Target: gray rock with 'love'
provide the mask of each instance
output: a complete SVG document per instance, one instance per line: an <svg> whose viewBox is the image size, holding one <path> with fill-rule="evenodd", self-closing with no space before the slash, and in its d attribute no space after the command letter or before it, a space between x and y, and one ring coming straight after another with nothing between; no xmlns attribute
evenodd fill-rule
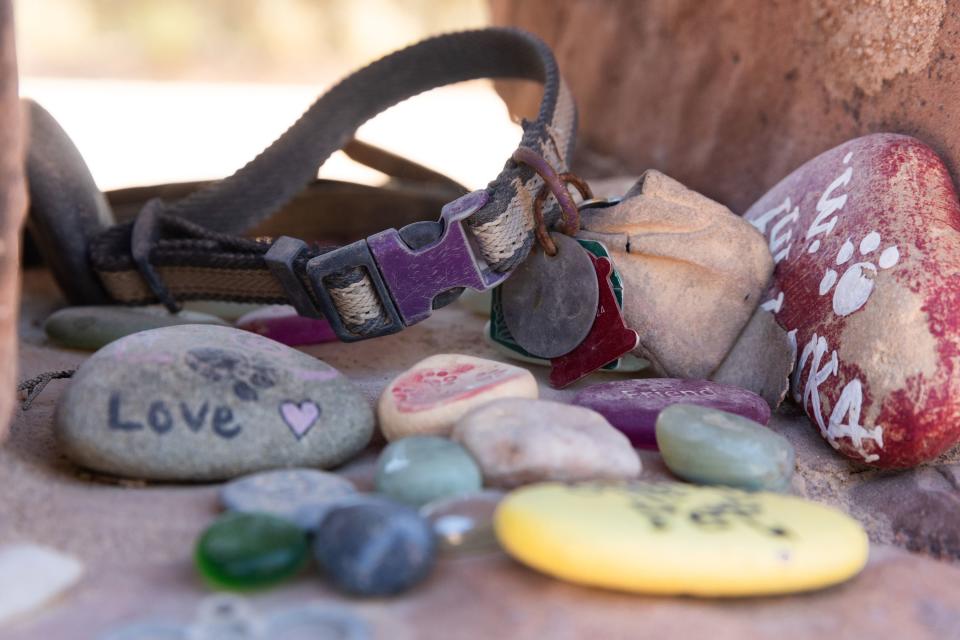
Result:
<svg viewBox="0 0 960 640"><path fill-rule="evenodd" d="M80 367L58 405L55 419L59 441L65 454L78 464L101 472L143 479L193 481L219 480L271 468L299 466L329 468L348 460L368 443L375 427L372 409L356 388L335 369L313 357L257 335L227 327L186 325L141 332L119 340L98 351Z"/></svg>

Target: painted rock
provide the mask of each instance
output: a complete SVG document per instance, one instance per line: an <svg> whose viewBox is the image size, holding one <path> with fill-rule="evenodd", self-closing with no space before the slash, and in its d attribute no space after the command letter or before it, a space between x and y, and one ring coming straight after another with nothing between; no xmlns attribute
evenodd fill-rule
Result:
<svg viewBox="0 0 960 640"><path fill-rule="evenodd" d="M254 589L273 585L295 575L305 564L310 553L306 533L295 524L287 520L266 514L227 513L216 520L201 536L195 549L195 564L202 577L216 587L240 590Z"/></svg>
<svg viewBox="0 0 960 640"><path fill-rule="evenodd" d="M776 263L775 278L763 307L773 311L796 345L797 360L791 383L792 394L828 443L849 458L881 467L909 467L932 459L960 440L960 284L960 207L949 172L933 150L911 137L889 134L876 134L852 140L813 159L789 175L748 210L745 217L766 236Z"/></svg>
<svg viewBox="0 0 960 640"><path fill-rule="evenodd" d="M41 607L78 582L83 572L83 565L77 560L54 549L32 544L14 544L0 548L0 623L5 623L10 619L28 613Z"/></svg>
<svg viewBox="0 0 960 640"><path fill-rule="evenodd" d="M420 514L429 521L442 550L458 554L472 554L499 550L499 544L496 539L493 528L493 519L496 508L505 496L503 492L495 490L488 490L470 494L437 500L424 505L420 508Z"/></svg>
<svg viewBox="0 0 960 640"><path fill-rule="evenodd" d="M349 593L360 595L390 595L406 590L425 578L433 567L436 554L436 544L429 524L412 508L385 500L360 502L335 508L323 520L315 535L313 550L318 563L325 576L339 588Z"/></svg>
<svg viewBox="0 0 960 640"><path fill-rule="evenodd" d="M531 373L525 369L495 361L459 354L442 354L426 358L396 378L386 387L379 400L378 413L381 429L388 441L411 435L449 435L455 422L471 409L495 399L509 397L537 398L539 391L537 382Z"/></svg>
<svg viewBox="0 0 960 640"><path fill-rule="evenodd" d="M574 404L590 408L600 413L615 427L627 435L634 447L656 449L655 423L658 415L666 407L680 403L709 407L737 414L764 425L769 422L771 411L769 405L759 396L748 390L724 384L701 380L684 380L665 378L651 378L609 382L590 386L578 393L572 400Z"/></svg>
<svg viewBox="0 0 960 640"><path fill-rule="evenodd" d="M226 325L219 317L201 313L188 311L172 314L162 307L156 306L130 308L117 306L76 306L62 309L49 316L45 322L44 329L49 338L65 347L86 350L96 350L118 339L137 332L156 328L189 324L203 324Z"/></svg>
<svg viewBox="0 0 960 640"><path fill-rule="evenodd" d="M476 462L462 446L447 439L434 436L411 436L390 443L382 452L378 460L375 483L377 491L394 500L416 506L441 498L479 491L482 486L482 477Z"/></svg>
<svg viewBox="0 0 960 640"><path fill-rule="evenodd" d="M550 576L580 584L648 594L711 596L748 596L791 593L827 587L855 576L866 563L869 545L866 533L857 522L837 510L793 497L769 493L748 493L733 489L698 487L681 483L664 482L625 484L585 483L571 486L548 482L514 491L500 505L495 516L495 531L504 549L519 561Z"/></svg>
<svg viewBox="0 0 960 640"><path fill-rule="evenodd" d="M659 415L656 422L656 439L664 464L678 477L700 484L719 484L751 490L784 491L790 484L795 464L794 448L786 438L755 422L734 414L694 405L678 404L666 408Z"/></svg>
<svg viewBox="0 0 960 640"><path fill-rule="evenodd" d="M310 469L301 468L265 471L238 478L224 485L220 492L221 503L227 510L245 513L266 513L292 521L305 530L313 530L328 510L345 498L356 495L356 489L352 482L338 475Z"/></svg>
<svg viewBox="0 0 960 640"><path fill-rule="evenodd" d="M304 466L331 468L349 459L368 443L375 427L372 411L362 394L336 370L313 357L257 335L228 327L186 325L136 333L104 347L81 365L58 404L55 418L58 438L66 455L82 466L117 475L158 480L217 480L277 467Z"/></svg>
<svg viewBox="0 0 960 640"><path fill-rule="evenodd" d="M290 305L274 305L258 309L243 316L236 321L237 328L247 330L290 346L308 345L334 341L338 339L328 322L324 319L312 318L301 316Z"/></svg>
<svg viewBox="0 0 960 640"><path fill-rule="evenodd" d="M486 485L508 488L545 480L571 481L595 479L633 479L639 475L641 468L639 457L625 436L610 425L603 416L589 409L548 401L524 399L503 399L489 403L470 412L459 421L451 437L465 446L479 463Z"/></svg>

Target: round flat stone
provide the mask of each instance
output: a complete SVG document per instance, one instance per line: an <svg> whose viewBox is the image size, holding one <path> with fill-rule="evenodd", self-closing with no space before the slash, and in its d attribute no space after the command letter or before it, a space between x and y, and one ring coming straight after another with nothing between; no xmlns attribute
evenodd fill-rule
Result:
<svg viewBox="0 0 960 640"><path fill-rule="evenodd" d="M367 500L336 507L326 515L315 534L313 548L314 554L325 577L343 591L359 595L390 595L406 590L425 578L433 567L436 553L435 540L429 523L412 508L385 500Z"/></svg>
<svg viewBox="0 0 960 640"><path fill-rule="evenodd" d="M525 369L500 362L459 354L439 354L422 360L396 378L385 388L378 402L378 413L380 428L389 441L412 435L448 435L459 418L473 408L495 399L507 397L519 397L536 398L539 393L537 382L531 373Z"/></svg>
<svg viewBox="0 0 960 640"><path fill-rule="evenodd" d="M735 414L695 405L677 404L663 409L656 421L656 435L658 447L665 464L678 477L700 484L720 484L750 490L783 491L789 487L795 464L795 450L787 439L764 426Z"/></svg>
<svg viewBox="0 0 960 640"><path fill-rule="evenodd" d="M77 464L109 474L143 479L189 481L221 480L268 469L292 467L334 468L364 449L373 434L374 416L367 400L340 372L314 357L252 333L228 327L201 325L185 325L140 332L121 339L101 349L82 364L59 401L55 416L56 434L63 452Z"/></svg>
<svg viewBox="0 0 960 640"><path fill-rule="evenodd" d="M584 389L571 400L574 404L590 408L604 415L611 424L624 433L635 447L656 448L655 422L661 410L671 405L681 403L709 407L737 414L764 425L768 423L771 415L770 406L759 396L743 388L702 380L685 380L666 378L650 378L616 381L594 385Z"/></svg>
<svg viewBox="0 0 960 640"><path fill-rule="evenodd" d="M65 347L86 350L96 350L116 340L137 332L163 327L192 324L227 325L219 318L208 314L191 311L182 311L174 315L161 306L136 307L104 306L75 306L62 309L49 316L44 324L44 330L50 339Z"/></svg>
<svg viewBox="0 0 960 640"><path fill-rule="evenodd" d="M305 532L292 522L266 514L227 513L216 520L201 536L195 549L195 562L198 572L208 581L218 587L239 590L253 589L269 586L289 578L303 567L308 556L308 544Z"/></svg>
<svg viewBox="0 0 960 640"><path fill-rule="evenodd" d="M436 499L479 491L483 485L479 467L469 453L461 446L445 438L433 436L411 436L390 443L382 452L378 461L375 483L377 491L392 499L415 506L419 506Z"/></svg>
<svg viewBox="0 0 960 640"><path fill-rule="evenodd" d="M315 528L328 510L342 499L356 494L356 487L348 480L335 474L302 468L266 471L235 479L222 487L220 494L221 502L227 510L244 513L266 513L289 520L308 531Z"/></svg>
<svg viewBox="0 0 960 640"><path fill-rule="evenodd" d="M501 286L501 301L504 318L511 335L521 347L533 355L549 359L569 353L586 338L595 320L599 298L599 287L593 264L587 252L574 238L553 232L551 236L557 245L558 253L553 258L540 249L531 252L529 256Z"/></svg>
<svg viewBox="0 0 960 640"><path fill-rule="evenodd" d="M589 409L550 401L519 398L508 398L490 402L473 410L458 421L452 433L452 439L463 444L480 465L485 483L489 486L508 488L546 480L569 481L601 479L614 480L634 480L641 472L641 461L625 436L610 425L602 415Z"/></svg>
<svg viewBox="0 0 960 640"><path fill-rule="evenodd" d="M826 587L856 576L866 563L869 545L866 533L856 521L835 509L789 496L665 482L626 484L587 483L576 485L551 483L529 486L511 493L500 505L495 516L495 531L503 548L520 562L559 579L591 586L659 595L750 596L793 593Z"/></svg>
<svg viewBox="0 0 960 640"><path fill-rule="evenodd" d="M480 553L490 551L499 550L499 544L496 539L493 528L493 519L496 508L506 494L496 490L488 490L470 494L437 500L424 505L420 509L420 514L430 522L442 550L458 554Z"/></svg>

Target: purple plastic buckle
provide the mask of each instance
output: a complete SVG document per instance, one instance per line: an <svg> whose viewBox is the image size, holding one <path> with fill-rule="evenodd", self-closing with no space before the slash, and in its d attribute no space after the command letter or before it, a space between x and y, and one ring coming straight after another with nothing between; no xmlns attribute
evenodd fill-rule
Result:
<svg viewBox="0 0 960 640"><path fill-rule="evenodd" d="M409 326L417 323L432 315L434 297L446 291L461 287L468 287L480 291L494 287L506 279L508 273L497 273L492 271L472 244L462 224L464 220L486 204L489 196L485 191L475 191L443 206L440 223L444 226L439 239L424 247L414 250L402 238L397 229L390 229L366 238L368 245L390 294L405 325Z"/></svg>

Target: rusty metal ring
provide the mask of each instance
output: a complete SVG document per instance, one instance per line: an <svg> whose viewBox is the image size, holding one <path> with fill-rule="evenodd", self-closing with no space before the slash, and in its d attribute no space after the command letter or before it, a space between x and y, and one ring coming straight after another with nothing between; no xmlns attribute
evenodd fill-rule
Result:
<svg viewBox="0 0 960 640"><path fill-rule="evenodd" d="M579 229L579 211L566 185L572 183L584 199L592 198L592 192L586 182L574 174L570 173L557 174L545 158L528 148L520 147L513 153L513 161L528 165L545 181L534 201L533 213L535 225L534 231L538 241L548 256L556 255L557 249L544 222L542 208L549 193L553 194L560 207L563 224L559 230L567 235L575 236Z"/></svg>

